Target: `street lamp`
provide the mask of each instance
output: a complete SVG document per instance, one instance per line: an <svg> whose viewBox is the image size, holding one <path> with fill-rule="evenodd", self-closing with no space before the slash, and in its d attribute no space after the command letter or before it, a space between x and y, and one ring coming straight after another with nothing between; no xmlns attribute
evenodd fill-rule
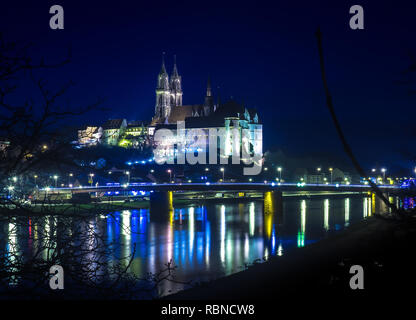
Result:
<svg viewBox="0 0 416 320"><path fill-rule="evenodd" d="M169 174L169 178L170 176L169 182L173 181L172 180L172 175L171 177L172 171L173 170L169 169L167 171Z"/></svg>
<svg viewBox="0 0 416 320"><path fill-rule="evenodd" d="M129 185L130 181L130 173L131 172L127 171L125 172L128 177L128 182L127 182Z"/></svg>
<svg viewBox="0 0 416 320"><path fill-rule="evenodd" d="M220 170L222 173L223 177L222 181L224 182L225 177L224 179L225 172L225 169L222 167L221 166Z"/></svg>
<svg viewBox="0 0 416 320"><path fill-rule="evenodd" d="M376 169L374 167L371 171L374 173L375 171L376 173Z"/></svg>
<svg viewBox="0 0 416 320"><path fill-rule="evenodd" d="M89 182L92 188L94 174L92 173L89 174L90 178Z"/></svg>
<svg viewBox="0 0 416 320"><path fill-rule="evenodd" d="M37 180L38 176L36 175L34 175L35 186L37 186Z"/></svg>
<svg viewBox="0 0 416 320"><path fill-rule="evenodd" d="M385 174L386 170L387 169L383 168L381 170L383 173L383 183L385 183Z"/></svg>
<svg viewBox="0 0 416 320"><path fill-rule="evenodd" d="M318 167L317 169L318 175L321 171L321 167ZM317 184L319 184L319 180L320 181L318 177L317 176L316 182L317 180Z"/></svg>
<svg viewBox="0 0 416 320"><path fill-rule="evenodd" d="M6 189L8 189L8 197L10 197L11 193L14 189L14 186L10 186Z"/></svg>
<svg viewBox="0 0 416 320"><path fill-rule="evenodd" d="M280 167L278 167L277 170L279 173L279 181L281 182L282 168Z"/></svg>
<svg viewBox="0 0 416 320"><path fill-rule="evenodd" d="M330 179L331 185L333 182L333 169L331 166L329 169L331 177L331 181Z"/></svg>
<svg viewBox="0 0 416 320"><path fill-rule="evenodd" d="M55 188L57 188L57 182L58 176L56 175L54 175L53 178L55 181Z"/></svg>

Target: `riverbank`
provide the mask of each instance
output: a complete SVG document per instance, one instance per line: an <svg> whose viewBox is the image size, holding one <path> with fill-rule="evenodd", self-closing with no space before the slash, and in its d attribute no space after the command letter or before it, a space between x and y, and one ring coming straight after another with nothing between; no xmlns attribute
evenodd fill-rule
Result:
<svg viewBox="0 0 416 320"><path fill-rule="evenodd" d="M408 291L412 292L416 282L416 264L413 258L416 241L416 219L401 221L387 219L379 217L372 217L355 224L340 233L303 248L298 248L280 257L273 257L264 263L254 265L245 270L223 278L199 285L195 287L163 298L165 300L219 300L236 299L240 300L267 299L289 299L302 297L317 298L322 296L342 298L346 296L392 298L405 298ZM351 290L349 285L350 279L353 275L349 273L351 265L361 265L364 270L364 290Z"/></svg>

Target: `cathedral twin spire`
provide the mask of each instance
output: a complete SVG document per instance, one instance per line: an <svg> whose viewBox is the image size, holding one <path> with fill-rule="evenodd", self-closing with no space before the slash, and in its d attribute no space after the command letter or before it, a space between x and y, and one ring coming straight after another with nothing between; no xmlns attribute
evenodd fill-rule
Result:
<svg viewBox="0 0 416 320"><path fill-rule="evenodd" d="M178 72L176 61L176 56L174 56L174 63L172 72L170 78L166 71L164 55L163 53L161 69L159 73L156 91L155 119L165 122L168 121L172 108L178 106L182 106L182 96L183 94L181 84L181 77ZM206 116L212 113L215 109L213 99L210 79L208 79L206 96L202 108L202 115Z"/></svg>
<svg viewBox="0 0 416 320"><path fill-rule="evenodd" d="M164 58L163 54L162 60L162 64L160 72L158 78L158 82L157 89L161 89L173 91L175 93L182 93L181 86L181 76L179 76L176 63L176 56L174 56L174 63L173 70L172 72L170 82L169 80L169 76L166 70Z"/></svg>
<svg viewBox="0 0 416 320"><path fill-rule="evenodd" d="M176 64L176 57L175 55L174 65L170 80L166 70L164 58L164 53L162 59L162 64L161 69L159 73L156 91L156 97L155 116L160 119L165 119L169 117L170 113L172 107L177 106L181 106L182 104L181 76L179 76Z"/></svg>
<svg viewBox="0 0 416 320"><path fill-rule="evenodd" d="M182 97L181 80L181 76L179 76L176 63L176 54L174 57L174 65L172 73L170 82L171 94L173 99L173 103L175 106L182 105Z"/></svg>
<svg viewBox="0 0 416 320"><path fill-rule="evenodd" d="M158 76L158 81L157 90L169 90L169 78L165 67L164 54L162 57L162 64L160 72Z"/></svg>

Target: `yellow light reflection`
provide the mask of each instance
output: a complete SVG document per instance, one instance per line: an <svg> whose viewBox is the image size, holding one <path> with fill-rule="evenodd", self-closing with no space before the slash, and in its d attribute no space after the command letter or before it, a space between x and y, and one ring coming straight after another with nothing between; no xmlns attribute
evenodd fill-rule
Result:
<svg viewBox="0 0 416 320"><path fill-rule="evenodd" d="M270 239L272 234L273 226L274 205L273 200L273 196L272 192L265 192L264 197L264 221L265 233L267 237L267 239Z"/></svg>
<svg viewBox="0 0 416 320"><path fill-rule="evenodd" d="M367 215L371 216L371 213L375 212L377 210L375 209L376 203L376 197L375 193L372 193L371 198L371 209L369 210L369 214Z"/></svg>

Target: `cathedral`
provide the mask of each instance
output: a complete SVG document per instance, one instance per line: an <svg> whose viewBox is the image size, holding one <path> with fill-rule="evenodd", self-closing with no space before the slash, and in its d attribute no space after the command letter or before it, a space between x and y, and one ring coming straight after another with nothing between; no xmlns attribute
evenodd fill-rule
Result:
<svg viewBox="0 0 416 320"><path fill-rule="evenodd" d="M170 78L166 70L164 59L157 79L156 93L155 114L149 126L149 136L153 137L155 131L159 129L168 129L176 133L178 121L185 123L185 132L190 132L194 129L199 129L198 143L191 135L184 143L186 152L207 151L210 128L224 133L221 140L224 146L217 145L222 148L221 157L226 158L232 155L232 143L239 143L237 149L245 149L247 154L262 154L262 127L256 110L245 106L233 100L221 103L218 98L215 104L210 79L208 78L206 93L200 104L183 105L183 99L182 80L179 74L175 58L172 72ZM178 136L173 139L166 139L161 142L154 141L153 146L158 147L159 157L167 160L176 158L177 150L172 149L172 145L177 145L180 141ZM238 132L238 141L234 140L233 133ZM242 131L250 133L244 136Z"/></svg>
<svg viewBox="0 0 416 320"><path fill-rule="evenodd" d="M155 115L152 120L152 125L161 124L172 124L178 121L185 121L185 118L190 117L208 116L217 110L214 104L210 80L208 79L207 89L205 99L203 104L187 105L182 104L183 91L182 90L182 80L180 75L179 75L175 57L173 68L170 78L166 70L164 59L162 61L161 69L158 75L156 91L156 96Z"/></svg>
<svg viewBox="0 0 416 320"><path fill-rule="evenodd" d="M238 143L239 150L243 148L249 153L262 154L262 125L255 109L245 107L244 105L233 100L221 103L219 98L214 102L210 79L208 79L205 97L201 97L201 103L183 105L183 99L182 80L179 74L175 58L171 75L169 76L163 59L160 71L157 77L155 113L151 121L139 121L135 119L130 120L124 119L110 119L100 125L96 124L85 125L78 130L78 138L76 145L80 147L103 145L110 147L118 146L120 147L141 149L150 146L162 153L162 158L171 159L176 158L177 150L172 149L172 145L185 145L186 152L205 151L209 140L209 132L213 129L222 132L219 141L226 146L218 144L222 149L221 157L226 158L232 155L232 145ZM199 130L199 138L197 143L192 136L183 143L178 140L177 129L178 122L183 122L186 128L185 133ZM174 139L165 139L161 142L156 142L154 138L158 129L168 129L176 135ZM238 138L234 139L233 133ZM236 130L240 133L235 134Z"/></svg>

